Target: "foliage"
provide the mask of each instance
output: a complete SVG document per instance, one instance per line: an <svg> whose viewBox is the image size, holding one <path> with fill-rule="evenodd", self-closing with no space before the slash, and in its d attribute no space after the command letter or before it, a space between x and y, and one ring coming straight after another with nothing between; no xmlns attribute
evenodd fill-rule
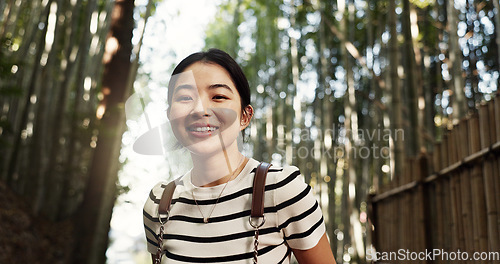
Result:
<svg viewBox="0 0 500 264"><path fill-rule="evenodd" d="M390 36L391 25L388 20L390 0L307 1L295 0L246 1L226 0L220 5L220 11L207 30L206 47L219 47L237 55L236 59L242 66L251 84L253 105L256 110L250 142L254 157L276 163L292 163L299 166L311 185L320 186L318 192L331 195L325 209L330 216L328 227L331 235L341 239L332 241L337 259L360 258L360 251L344 251L358 243L352 229L356 224L344 216L355 212L366 213L366 196L369 190L378 190L391 181L396 181L401 176L391 173L394 155L388 144L402 145L406 156L416 155L423 151L431 152L434 144L457 117L453 107L457 97L453 88L454 80L463 78L465 86L458 88L466 95L464 103L470 114L481 101L491 100L498 88L499 75L498 71L499 59L495 16L498 12L489 0L481 2L466 0L455 2L458 20L458 52L450 50L450 41L455 33L447 31L449 18L447 1L417 0L395 1L396 21L394 25L396 36ZM394 112L401 111L405 140L395 141ZM400 83L402 110L395 110L391 82ZM347 150L347 141L351 142L357 157L340 157L329 154ZM453 72L449 57L458 57L463 74ZM355 202L351 205L347 195L348 185L355 183ZM360 157L361 151L368 149L370 156ZM390 38L396 38L397 47L391 47ZM354 87L354 97L349 97L350 84ZM390 60L393 55L399 56L394 65ZM402 14L408 2L407 15ZM377 132L380 136L366 136ZM354 113L347 112L352 106ZM385 151L373 152L375 148ZM365 229L370 227L362 222Z"/></svg>

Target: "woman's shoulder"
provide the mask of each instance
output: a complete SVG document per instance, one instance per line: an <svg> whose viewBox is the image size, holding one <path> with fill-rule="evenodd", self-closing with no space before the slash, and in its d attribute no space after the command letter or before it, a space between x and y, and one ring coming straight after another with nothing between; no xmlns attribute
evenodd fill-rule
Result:
<svg viewBox="0 0 500 264"><path fill-rule="evenodd" d="M290 165L274 166L275 165L271 166L268 173L274 176L276 179L278 181L287 179L291 181L298 178L299 179L301 178L301 174L299 168L293 165Z"/></svg>
<svg viewBox="0 0 500 264"><path fill-rule="evenodd" d="M165 189L170 182L175 182L176 186L182 185L183 179L186 175L183 175L169 182L165 181L161 181L157 183L152 187L150 191L144 207L145 210L148 211L147 209L150 208L154 208L155 205L159 205L162 196Z"/></svg>
<svg viewBox="0 0 500 264"><path fill-rule="evenodd" d="M271 190L274 192L286 192L303 188L303 184L305 184L304 179L302 176L298 167L291 165L272 164L268 171L266 179L266 190ZM262 162L254 160L253 161L251 172L253 173L256 172L258 165Z"/></svg>
<svg viewBox="0 0 500 264"><path fill-rule="evenodd" d="M159 204L162 195L164 190L168 183L168 182L161 181L161 182L156 183L151 189L144 205L144 211L149 213L155 210L155 206Z"/></svg>

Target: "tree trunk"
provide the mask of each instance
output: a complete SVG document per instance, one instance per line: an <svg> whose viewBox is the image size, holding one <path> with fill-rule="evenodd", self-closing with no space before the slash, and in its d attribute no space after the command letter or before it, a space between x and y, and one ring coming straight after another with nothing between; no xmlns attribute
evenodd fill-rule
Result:
<svg viewBox="0 0 500 264"><path fill-rule="evenodd" d="M43 190L38 197L37 202L41 203L43 212L51 219L55 220L60 210L59 203L60 195L62 191L61 184L63 180L63 173L58 168L65 155L64 148L62 141L66 124L65 119L66 108L70 86L62 86L60 81L61 69L60 65L55 65L62 53L63 45L61 45L66 39L64 35L67 26L58 19L54 31L54 42L51 48L48 61L44 69L43 84L46 90L49 86L54 95L52 101L52 106L49 111L51 118L49 125L50 142L48 152L49 158L48 167L44 169L39 177L43 177L39 190ZM56 17L62 16L67 10L63 5L64 1L57 0L57 12ZM70 4L65 2L66 5Z"/></svg>
<svg viewBox="0 0 500 264"><path fill-rule="evenodd" d="M58 201L59 210L57 219L61 219L70 214L68 207L70 207L70 201L74 201L71 197L70 193L74 192L71 187L71 183L77 178L76 166L76 156L81 152L77 150L77 137L81 129L81 106L83 103L84 80L86 76L89 76L86 67L89 63L89 52L91 41L91 37L90 26L92 13L96 10L97 4L97 0L89 0L86 4L86 9L83 13L83 32L79 44L74 42L75 38L72 31L67 51L69 57L73 49L78 48L77 55L72 59L68 57L68 64L65 73L64 81L62 87L68 86L73 88L75 92L74 102L72 107L71 116L68 122L71 128L68 138L67 150L68 155L64 165L64 176L61 185L62 192L61 197ZM81 8L81 4L77 4L74 10L77 11ZM73 23L79 22L75 17ZM74 87L70 85L73 81L75 83Z"/></svg>
<svg viewBox="0 0 500 264"><path fill-rule="evenodd" d="M393 126L392 137L394 149L393 161L394 165L392 179L397 182L399 177L401 177L404 171L404 162L405 158L404 141L397 137L399 131L403 131L402 101L400 79L398 72L399 62L399 52L397 36L397 28L396 7L395 0L389 0L388 17L388 23L390 34L390 39L388 44L389 54L388 54L390 62L389 69L390 80L389 84L392 95L392 100Z"/></svg>
<svg viewBox="0 0 500 264"><path fill-rule="evenodd" d="M458 17L458 13L454 6L454 1L447 0L447 16L448 20L447 22L449 37L449 58L448 62L451 78L450 87L453 92L452 102L453 110L453 123L457 123L466 113L466 99L464 89L464 79L462 76L462 52L459 46L457 30L457 25L459 21Z"/></svg>
<svg viewBox="0 0 500 264"><path fill-rule="evenodd" d="M408 94L408 101L410 128L408 130L409 147L407 152L409 155L414 157L419 151L421 144L420 126L418 117L419 113L418 100L419 92L418 81L418 77L420 73L417 68L414 50L412 32L412 24L410 19L411 13L411 5L409 0L403 0L402 25L404 39L405 67L405 80L407 84Z"/></svg>
<svg viewBox="0 0 500 264"><path fill-rule="evenodd" d="M110 31L107 38L106 50L103 61L105 65L102 82L102 92L104 96L98 107L96 115L98 119L99 134L97 144L94 153L83 203L80 211L81 215L77 218L80 223L79 243L76 248L75 263L104 263L108 240L109 223L116 195L116 187L117 175L119 167L118 158L121 145L121 137L124 130L124 103L130 92L130 87L127 87L127 78L130 73L132 46L131 42L134 25L133 13L134 9L134 0L116 0L113 12Z"/></svg>
<svg viewBox="0 0 500 264"><path fill-rule="evenodd" d="M5 177L8 185L12 186L14 180L17 179L19 172L19 165L20 155L19 151L21 150L22 142L21 134L27 124L31 101L31 96L34 95L41 68L40 61L45 48L45 36L47 32L47 27L46 25L39 36L40 37L40 41L36 47L36 55L33 63L34 67L29 78L29 83L27 92L25 96L21 114L19 118L20 122L13 122L17 124L14 131L14 143L12 149L12 153L10 154L7 173ZM49 11L52 0L49 0L43 11L42 16L45 21L45 25L48 24Z"/></svg>
<svg viewBox="0 0 500 264"><path fill-rule="evenodd" d="M493 3L494 9L498 11L496 12L495 17L495 24L496 40L495 38L497 49L497 67L500 67L500 2L498 1L492 1ZM497 84L500 88L500 79L499 77ZM497 89L497 94L500 94L500 89Z"/></svg>
<svg viewBox="0 0 500 264"><path fill-rule="evenodd" d="M328 216L327 229L328 235L330 239L330 244L332 252L336 253L337 241L335 231L337 225L335 220L336 214L335 215L336 206L335 202L336 198L335 188L336 178L336 157L334 143L336 133L333 132L337 127L334 122L335 118L333 111L333 105L330 99L334 98L332 89L327 81L329 79L328 62L328 57L324 56L320 56L319 71L318 70L320 78L319 82L324 97L320 100L317 95L315 99L321 101L318 104L319 111L316 111L316 119L319 119L318 123L323 130L320 144L324 149L320 148L320 153L326 152L328 155L321 155L320 161L321 165L326 164L327 168L326 176L327 174L330 178L330 182L327 183L328 189L328 205L327 212ZM319 25L319 41L318 45L320 54L325 54L327 47L326 40L327 36L325 28L326 24L322 22ZM320 9L324 10L325 6L321 6ZM322 21L324 18L322 15Z"/></svg>

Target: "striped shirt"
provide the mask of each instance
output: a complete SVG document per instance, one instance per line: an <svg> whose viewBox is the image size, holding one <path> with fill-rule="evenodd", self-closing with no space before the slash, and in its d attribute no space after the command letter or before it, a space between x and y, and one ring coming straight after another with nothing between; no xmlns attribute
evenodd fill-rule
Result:
<svg viewBox="0 0 500 264"><path fill-rule="evenodd" d="M254 239L254 230L249 223L253 180L259 162L251 158L238 176L227 185L218 202L217 199L224 185L209 187L195 187L191 182L190 171L178 179L172 202L169 221L165 225L162 248L168 263L252 263ZM304 250L314 247L325 232L325 224L318 203L312 194L310 186L306 184L297 167L288 166L281 168L271 167L267 175L265 191L265 223L259 230L259 263L290 263L291 248ZM166 183L159 183L151 191L143 212L146 237L149 252L155 254L158 246L157 241L160 226L157 212L160 199ZM207 216L217 202L209 221L205 224L200 210ZM196 204L191 191L193 191L200 208Z"/></svg>

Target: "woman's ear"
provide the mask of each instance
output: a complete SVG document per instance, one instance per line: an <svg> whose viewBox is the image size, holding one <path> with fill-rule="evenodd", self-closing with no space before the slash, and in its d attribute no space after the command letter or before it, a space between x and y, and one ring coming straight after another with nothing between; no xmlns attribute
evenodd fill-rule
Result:
<svg viewBox="0 0 500 264"><path fill-rule="evenodd" d="M243 110L242 115L240 122L240 130L246 129L245 128L249 125L252 118L254 114L254 110L252 106L251 105L247 105Z"/></svg>

